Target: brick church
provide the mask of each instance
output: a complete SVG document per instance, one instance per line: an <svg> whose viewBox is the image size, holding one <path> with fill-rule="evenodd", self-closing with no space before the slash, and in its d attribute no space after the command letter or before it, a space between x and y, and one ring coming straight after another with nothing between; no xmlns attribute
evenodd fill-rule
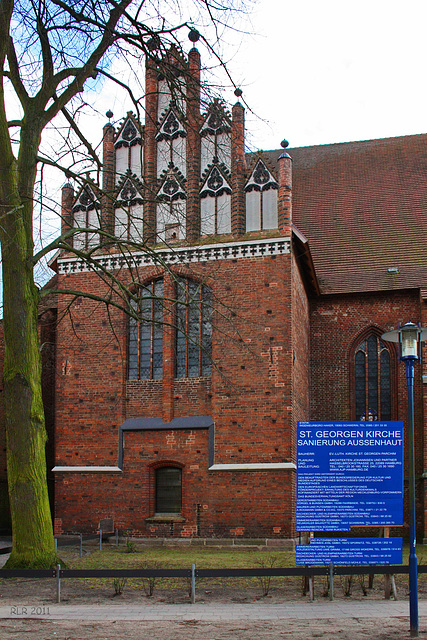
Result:
<svg viewBox="0 0 427 640"><path fill-rule="evenodd" d="M146 65L145 125L129 112L117 127L109 122L104 126L102 191L90 182L75 192L69 183L62 188L62 230L81 229L71 240L77 253L62 251L52 259L57 288L65 291L41 316L42 343L47 345L44 385L49 434L48 467L53 487L55 532L95 532L103 520L111 520L119 531L149 537L291 538L295 536L296 428L298 420L406 420L406 381L394 344L380 340L381 334L409 321L427 325L427 135L309 147L245 153L244 108L238 98L230 112L218 98L206 103L200 89L200 55L195 47L187 55L171 50L166 68ZM425 536L427 377L417 364L415 386L417 525L419 536Z"/></svg>

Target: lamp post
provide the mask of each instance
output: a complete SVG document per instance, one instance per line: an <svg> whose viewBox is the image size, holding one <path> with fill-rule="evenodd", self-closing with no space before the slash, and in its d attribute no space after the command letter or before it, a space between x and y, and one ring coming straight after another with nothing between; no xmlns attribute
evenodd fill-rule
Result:
<svg viewBox="0 0 427 640"><path fill-rule="evenodd" d="M418 637L418 590L416 544L415 492L415 467L414 444L414 411L413 390L414 368L415 362L420 360L421 342L427 339L427 329L408 322L396 330L385 333L381 336L384 341L399 342L399 355L400 361L405 362L408 400L408 459L409 493L410 539L409 570L410 612L410 637Z"/></svg>

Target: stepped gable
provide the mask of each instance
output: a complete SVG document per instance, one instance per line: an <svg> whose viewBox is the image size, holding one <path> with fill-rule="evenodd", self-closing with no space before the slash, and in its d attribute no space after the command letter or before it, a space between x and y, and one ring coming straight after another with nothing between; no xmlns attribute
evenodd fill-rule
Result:
<svg viewBox="0 0 427 640"><path fill-rule="evenodd" d="M401 137L287 149L293 160L293 221L309 240L312 256L322 293L327 294L427 287L427 253L426 249L427 227L427 134ZM263 152L272 163L277 163L281 150Z"/></svg>

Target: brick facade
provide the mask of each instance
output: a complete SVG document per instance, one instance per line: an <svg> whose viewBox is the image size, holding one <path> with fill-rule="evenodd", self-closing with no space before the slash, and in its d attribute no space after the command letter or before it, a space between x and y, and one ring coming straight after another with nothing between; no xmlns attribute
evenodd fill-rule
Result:
<svg viewBox="0 0 427 640"><path fill-rule="evenodd" d="M398 187L412 156L416 168L427 162L427 141L414 137L411 155L405 142L365 143L249 154L244 153L244 107L237 101L230 113L218 99L204 109L200 106L200 55L194 47L187 58L173 49L162 68L146 64L146 120L142 129L130 112L117 128L108 122L103 131L104 166L103 193L96 204L67 184L62 191L63 233L73 230L83 212L89 222L91 210L99 205L101 229L134 243L126 257L111 241L79 233L69 242L91 251L100 268L113 272L117 288L112 292L107 281L68 251L56 257L56 286L82 295L60 295L41 316L41 341L44 345L44 395L49 436L48 465L55 480L54 518L56 532L95 532L103 519L111 518L120 531L148 537L295 537L296 475L296 427L299 420L355 420L355 348L367 337L388 331L409 320L427 325L424 253L407 264L404 251L388 253L375 246L376 261L358 235L373 225L376 243L382 242L376 211L381 204L421 220L418 204L424 200L415 193L408 211ZM208 287L212 297L212 366L210 372L177 376L177 299L182 281ZM135 299L160 277L162 281L161 375L130 375L130 320L118 291L123 285ZM426 528L425 502L427 371L417 367L415 385L417 504L417 529L422 537ZM159 512L156 505L156 471L164 467L180 470L181 500L179 511ZM393 345L391 355L392 419L406 420L406 382ZM170 68L187 100L186 107L171 93L167 73ZM392 171L396 174L383 195L381 184ZM154 361L153 332L150 328L150 358ZM390 155L390 171L384 175L384 165ZM145 347L138 341L137 359ZM357 235L359 251L351 242ZM187 335L187 357L192 345ZM112 297L108 308L101 300ZM198 339L206 329L200 323ZM396 158L406 158L401 168ZM1 470L4 484L4 455Z"/></svg>

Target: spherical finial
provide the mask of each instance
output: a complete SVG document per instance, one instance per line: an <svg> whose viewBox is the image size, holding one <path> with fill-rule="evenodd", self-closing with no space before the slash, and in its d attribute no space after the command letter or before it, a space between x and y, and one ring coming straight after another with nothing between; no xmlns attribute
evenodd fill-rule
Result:
<svg viewBox="0 0 427 640"><path fill-rule="evenodd" d="M155 35L149 39L146 44L148 50L152 52L155 51L160 48L160 39L158 35Z"/></svg>
<svg viewBox="0 0 427 640"><path fill-rule="evenodd" d="M112 111L110 110L108 110L105 115L106 115L106 116L110 121L113 116L114 115Z"/></svg>
<svg viewBox="0 0 427 640"><path fill-rule="evenodd" d="M241 97L243 92L242 91L240 88L236 88L234 92L234 95L239 98Z"/></svg>
<svg viewBox="0 0 427 640"><path fill-rule="evenodd" d="M199 40L200 36L200 34L197 29L192 28L189 32L188 37L190 41L194 44L195 43Z"/></svg>
<svg viewBox="0 0 427 640"><path fill-rule="evenodd" d="M285 149L289 146L289 142L285 139L283 139L280 144L283 149Z"/></svg>

